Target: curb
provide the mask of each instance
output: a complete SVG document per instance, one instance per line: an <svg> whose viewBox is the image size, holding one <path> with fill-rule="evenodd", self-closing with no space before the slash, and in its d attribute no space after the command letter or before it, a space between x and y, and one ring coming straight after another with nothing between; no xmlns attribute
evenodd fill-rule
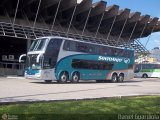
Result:
<svg viewBox="0 0 160 120"><path fill-rule="evenodd" d="M137 94L124 96L123 95L121 96L122 95L114 96L103 97L97 98L86 98L78 99L74 98L76 99L71 99L57 100L45 100L31 101L22 101L8 102L0 102L0 105L7 105L22 104L28 104L37 103L41 103L56 102L60 102L71 101L75 101L90 100L105 100L109 99L107 100L112 99L122 99L129 98L140 97L155 96L160 96L160 95L158 92L157 94L143 95L138 94L136 95Z"/></svg>

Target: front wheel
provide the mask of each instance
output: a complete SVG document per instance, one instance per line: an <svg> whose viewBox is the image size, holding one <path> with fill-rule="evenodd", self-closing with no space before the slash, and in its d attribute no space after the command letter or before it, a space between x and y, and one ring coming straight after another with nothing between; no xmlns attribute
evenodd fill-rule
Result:
<svg viewBox="0 0 160 120"><path fill-rule="evenodd" d="M68 74L66 72L62 72L60 76L59 82L62 83L66 83L68 80Z"/></svg>
<svg viewBox="0 0 160 120"><path fill-rule="evenodd" d="M77 72L73 74L71 82L74 83L78 83L80 79L80 76Z"/></svg>

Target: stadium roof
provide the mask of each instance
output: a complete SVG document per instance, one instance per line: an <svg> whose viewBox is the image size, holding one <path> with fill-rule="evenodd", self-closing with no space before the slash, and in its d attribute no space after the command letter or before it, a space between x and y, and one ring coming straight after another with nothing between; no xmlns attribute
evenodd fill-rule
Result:
<svg viewBox="0 0 160 120"><path fill-rule="evenodd" d="M92 0L0 0L0 17L1 15L0 24L0 35L6 35L25 38L28 39L34 38L42 36L53 35L59 35L64 36L66 35L70 37L76 37L77 39L81 39L86 40L86 38L93 40L90 42L98 42L104 44L108 44L114 46L120 46L127 45L131 46L140 51L140 46L134 44L138 43L137 39L148 36L153 32L157 32L160 31L160 23L159 18L156 17L152 18L148 15L143 15L139 12L130 13L130 9L119 9L118 5L107 6L107 3L104 1L100 1L96 3L92 3Z"/></svg>

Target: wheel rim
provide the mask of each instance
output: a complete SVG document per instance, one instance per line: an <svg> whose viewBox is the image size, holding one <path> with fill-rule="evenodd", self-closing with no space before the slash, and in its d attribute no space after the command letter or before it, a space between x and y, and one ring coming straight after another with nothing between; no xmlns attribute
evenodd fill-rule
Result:
<svg viewBox="0 0 160 120"><path fill-rule="evenodd" d="M115 82L117 81L117 76L115 75L112 76L112 81Z"/></svg>
<svg viewBox="0 0 160 120"><path fill-rule="evenodd" d="M61 76L61 82L66 82L67 81L67 77L66 74L62 73L64 74Z"/></svg>
<svg viewBox="0 0 160 120"><path fill-rule="evenodd" d="M74 74L72 80L72 82L78 82L79 80L79 76L76 74Z"/></svg>
<svg viewBox="0 0 160 120"><path fill-rule="evenodd" d="M144 78L147 78L147 75L145 73Z"/></svg>
<svg viewBox="0 0 160 120"><path fill-rule="evenodd" d="M123 82L124 78L121 74L119 77L119 81L122 82Z"/></svg>

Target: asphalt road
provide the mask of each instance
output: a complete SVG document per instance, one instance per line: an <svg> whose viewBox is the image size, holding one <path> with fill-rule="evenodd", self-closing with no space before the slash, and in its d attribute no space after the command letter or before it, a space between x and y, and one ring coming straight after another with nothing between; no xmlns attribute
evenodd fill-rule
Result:
<svg viewBox="0 0 160 120"><path fill-rule="evenodd" d="M81 82L77 84L73 84L69 83L65 84L60 84L55 82L48 84L39 81L13 77L13 78L0 77L0 104L3 103L12 102L27 101L31 102L32 101L43 101L62 100L83 99L101 98L114 97L132 96L147 95L160 95L160 78L150 78L148 79L136 78L132 80L126 82L120 83L97 83L93 81L89 82Z"/></svg>

